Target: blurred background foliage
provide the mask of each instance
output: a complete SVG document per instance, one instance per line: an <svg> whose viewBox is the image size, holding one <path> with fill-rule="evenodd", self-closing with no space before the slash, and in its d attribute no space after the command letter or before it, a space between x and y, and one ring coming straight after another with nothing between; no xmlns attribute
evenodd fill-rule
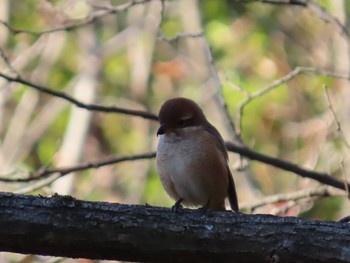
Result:
<svg viewBox="0 0 350 263"><path fill-rule="evenodd" d="M2 51L1 72L14 75L4 58L4 53L12 66L25 79L68 94L84 102L142 110L157 113L162 102L171 97L182 96L192 98L202 106L209 120L217 127L227 140L232 140L233 134L222 108L218 102L220 96L209 60L207 46L211 47L211 53L230 114L244 142L259 152L290 161L306 168L349 178L350 93L349 81L312 74L301 74L251 101L245 108L243 116L239 116L239 106L249 95L262 89L299 66L320 68L334 71L349 72L349 36L340 34L333 23L327 23L321 14L301 6L263 4L256 1L244 4L239 1L185 0L164 1L165 7L161 18L161 0L148 1L86 22L92 16L113 6L122 6L129 1L87 0L68 1L26 0L0 0L1 20L11 25L0 24L0 45ZM112 113L94 112L79 109L60 99L35 91L29 87L0 79L0 170L2 175L14 178L26 176L29 171L37 171L46 167L72 166L84 162L92 162L112 156L125 156L156 150L156 135L157 123L143 118ZM170 206L174 203L165 193L158 178L154 160L143 160L122 163L68 175L61 179L49 181L40 185L36 182L18 184L0 183L0 190L34 194L49 195L56 192L87 200L100 200L124 203ZM267 195L286 193L319 186L317 182L256 162L248 162L231 153L231 168L235 171L240 203L252 203ZM344 196L320 199L310 198L267 205L255 211L320 219L334 220L349 213L348 200ZM320 0L315 2L349 28L350 2L343 0ZM197 34L203 32L205 37L180 37L173 41L169 40L180 33ZM337 127L326 93L326 87L341 128ZM62 28L58 31L40 33L54 28ZM68 29L71 24L79 25L82 21L83 25Z"/></svg>

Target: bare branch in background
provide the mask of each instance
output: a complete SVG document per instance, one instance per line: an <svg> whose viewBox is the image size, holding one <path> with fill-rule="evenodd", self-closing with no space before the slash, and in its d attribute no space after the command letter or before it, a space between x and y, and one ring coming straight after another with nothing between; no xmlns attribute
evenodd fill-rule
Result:
<svg viewBox="0 0 350 263"><path fill-rule="evenodd" d="M159 33L161 33L161 29L162 25L165 15L166 8L165 1L167 0L159 0L161 1L161 5L160 18L159 29Z"/></svg>
<svg viewBox="0 0 350 263"><path fill-rule="evenodd" d="M342 35L349 45L350 43L350 32L347 27L340 22L339 19L333 16L328 12L321 6L319 4L312 0L307 0L306 3L306 7L309 9L317 16L322 20L333 25L338 32Z"/></svg>
<svg viewBox="0 0 350 263"><path fill-rule="evenodd" d="M114 164L127 161L133 161L137 160L150 159L155 157L155 152L140 154L128 156L113 158L101 161L95 162L83 163L78 165L65 168L49 169L43 168L42 170L35 173L30 173L28 178L16 178L14 179L6 177L0 177L0 181L5 182L26 182L44 179L50 175L58 173L61 177L69 173L81 171L89 169L95 169L99 168L103 166Z"/></svg>
<svg viewBox="0 0 350 263"><path fill-rule="evenodd" d="M159 40L168 42L172 44L176 44L179 40L186 38L201 38L204 36L203 32L195 33L191 33L181 32L176 34L176 35L172 37L168 37L164 36L160 31L160 33L158 37Z"/></svg>
<svg viewBox="0 0 350 263"><path fill-rule="evenodd" d="M71 31L83 27L87 26L94 23L99 19L106 16L123 12L136 5L143 4L154 0L133 0L118 6L98 7L102 10L95 11L86 17L82 19L65 21L65 25L54 28L48 30L40 31L36 31L20 29L12 27L10 24L4 21L0 20L0 24L6 27L10 32L14 34L18 34L25 33L38 36L52 33L60 31Z"/></svg>
<svg viewBox="0 0 350 263"><path fill-rule="evenodd" d="M347 27L340 22L337 18L332 15L324 8L317 3L313 0L229 0L229 2L234 3L261 3L277 5L283 5L298 6L309 9L312 12L320 19L326 22L331 24L346 40L350 45L350 32Z"/></svg>
<svg viewBox="0 0 350 263"><path fill-rule="evenodd" d="M342 159L340 163L342 176L343 177L344 187L347 194L348 199L350 199L350 194L349 187L350 189L348 182L347 184L346 172L345 174L344 160Z"/></svg>
<svg viewBox="0 0 350 263"><path fill-rule="evenodd" d="M344 192L337 192L329 188L329 186L325 186L321 186L305 189L290 193L285 193L268 196L257 201L258 202L241 204L240 207L243 210L253 211L258 208L266 205L275 204L280 202L295 201L302 199L308 198L336 196L344 196Z"/></svg>
<svg viewBox="0 0 350 263"><path fill-rule="evenodd" d="M218 101L224 112L227 119L232 130L233 136L236 141L241 142L243 142L242 141L239 135L237 134L235 125L230 115L227 104L224 98L222 86L218 73L216 69L215 64L210 47L205 37L204 33L199 33L195 34L191 33L180 33L175 36L176 37L168 38L167 38L162 35L158 38L161 40L169 42L169 43L176 42L181 38L200 38L203 40L204 44L205 51L207 58L211 74L211 77L217 90L217 95Z"/></svg>
<svg viewBox="0 0 350 263"><path fill-rule="evenodd" d="M0 57L2 58L6 65L9 71L13 74L17 76L19 76L19 74L16 69L12 66L10 61L4 50L0 47Z"/></svg>
<svg viewBox="0 0 350 263"><path fill-rule="evenodd" d="M203 36L203 40L205 44L205 50L207 57L211 73L212 76L211 76L217 89L217 96L219 103L222 108L227 120L228 121L232 131L233 135L235 141L242 143L242 140L239 133L237 133L237 130L229 111L227 104L224 98L223 89L218 73L216 69L215 64L210 47L205 38Z"/></svg>
<svg viewBox="0 0 350 263"><path fill-rule="evenodd" d="M332 114L337 127L337 130L341 135L345 145L348 149L350 149L350 145L347 141L342 128L339 120L334 109L330 96L328 91L328 87L325 85L324 86L325 92L329 108L330 108Z"/></svg>
<svg viewBox="0 0 350 263"><path fill-rule="evenodd" d="M304 6L305 8L307 0L229 0L229 2L234 3L254 3L254 2L270 4L279 5L289 5Z"/></svg>
<svg viewBox="0 0 350 263"><path fill-rule="evenodd" d="M104 6L93 4L89 4L93 7L100 10L93 12L85 18L77 20L71 20L65 21L65 25L47 30L43 31L37 31L27 30L15 28L5 21L0 20L0 24L4 25L11 33L16 34L25 33L35 35L40 35L47 34L60 31L69 31L93 24L96 20L108 15L124 12L130 8L136 5L144 4L155 0L132 0L128 2L120 5L115 6L109 5ZM311 0L229 0L229 2L234 3L249 3L258 2L262 3L278 5L282 5L301 6L309 9L317 16L324 21L333 25L341 35L345 36L348 42L350 41L350 33L346 26L345 26L336 18L327 12L325 9L315 2ZM165 9L165 0L160 0L162 3L162 17Z"/></svg>
<svg viewBox="0 0 350 263"><path fill-rule="evenodd" d="M333 177L326 173L320 173L310 170L302 168L299 166L289 162L283 160L278 158L268 156L257 152L251 149L246 146L231 142L225 142L228 150L239 154L252 160L261 161L259 162L265 163L284 170L292 172L306 178L310 178L324 184L328 185L344 190L346 189L344 184L347 183ZM350 189L350 185L348 182L347 185Z"/></svg>
<svg viewBox="0 0 350 263"><path fill-rule="evenodd" d="M86 104L70 96L63 92L57 91L41 85L33 83L27 80L26 80L19 76L13 77L0 73L0 77L1 77L11 82L21 83L22 84L39 91L62 99L67 101L77 106L78 107L93 111L97 111L101 112L112 113L112 112L141 117L147 119L154 120L158 120L158 117L154 114L149 112L136 110L127 109L113 106L105 106L94 104Z"/></svg>
<svg viewBox="0 0 350 263"><path fill-rule="evenodd" d="M297 67L291 71L287 74L279 79L275 80L271 83L255 92L250 94L251 95L241 102L238 107L238 111L237 122L240 129L239 133L242 134L242 120L244 113L245 107L255 99L261 97L271 91L283 84L286 83L297 76L301 74L310 74L326 76L335 78L342 79L350 80L350 76L348 74L339 72L335 72L323 69L316 68L312 67Z"/></svg>
<svg viewBox="0 0 350 263"><path fill-rule="evenodd" d="M22 186L18 189L14 191L13 192L17 194L26 194L43 188L49 186L58 179L62 177L59 173L55 173L57 174L53 174L48 177L45 178L34 182L35 183L27 183L23 186Z"/></svg>
<svg viewBox="0 0 350 263"><path fill-rule="evenodd" d="M284 170L292 172L303 177L312 179L324 184L340 189L346 190L346 187L350 188L350 184L335 178L326 173L320 173L305 169L295 164L259 153L243 145L230 142L226 142L227 149L232 152L239 154L250 159L262 162ZM104 166L122 162L154 158L156 154L154 151L149 153L116 158L112 158L108 160L87 163L65 168L45 169L36 173L30 173L29 177L25 178L17 178L13 179L6 176L1 177L0 181L5 182L27 182L42 179L50 175L51 174L58 173L63 176L72 172L82 171L93 168L94 169Z"/></svg>

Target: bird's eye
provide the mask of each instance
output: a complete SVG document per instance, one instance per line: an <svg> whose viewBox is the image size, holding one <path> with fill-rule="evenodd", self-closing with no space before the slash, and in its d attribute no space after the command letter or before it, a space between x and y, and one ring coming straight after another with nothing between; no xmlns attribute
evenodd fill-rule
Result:
<svg viewBox="0 0 350 263"><path fill-rule="evenodd" d="M177 123L180 127L181 126L185 125L186 121L185 119L180 119L182 120L177 121Z"/></svg>
<svg viewBox="0 0 350 263"><path fill-rule="evenodd" d="M188 118L186 119L182 119L177 121L177 125L181 127L190 125L192 120L192 118Z"/></svg>

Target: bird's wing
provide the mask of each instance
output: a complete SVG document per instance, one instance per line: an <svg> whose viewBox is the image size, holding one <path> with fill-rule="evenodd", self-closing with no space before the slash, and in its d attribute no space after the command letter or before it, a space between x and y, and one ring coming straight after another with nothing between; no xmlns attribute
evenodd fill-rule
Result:
<svg viewBox="0 0 350 263"><path fill-rule="evenodd" d="M217 129L212 125L209 123L208 122L208 126L205 127L206 131L210 133L216 140L216 144L219 150L224 154L226 162L228 159L228 155L226 147L223 139L221 135Z"/></svg>
<svg viewBox="0 0 350 263"><path fill-rule="evenodd" d="M227 169L227 174L229 183L228 188L228 197L231 209L234 211L238 212L239 210L238 200L235 185L232 174L227 163L226 165ZM226 161L228 161L228 155L226 147L223 138L215 127L209 123L208 124L209 124L206 129L210 134L216 138L216 142L218 147L220 151L224 154Z"/></svg>

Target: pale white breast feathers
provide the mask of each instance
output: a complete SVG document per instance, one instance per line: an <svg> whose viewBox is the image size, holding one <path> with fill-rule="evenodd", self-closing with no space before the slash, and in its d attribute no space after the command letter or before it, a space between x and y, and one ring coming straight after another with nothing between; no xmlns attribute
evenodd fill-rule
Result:
<svg viewBox="0 0 350 263"><path fill-rule="evenodd" d="M157 150L157 168L163 185L167 192L175 199L184 198L182 199L189 200L194 205L205 203L208 200L205 200L207 195L199 180L198 168L203 164L205 164L209 150L216 149L213 145L215 143L212 135L204 131L202 127L186 127L172 133L161 135ZM222 163L227 162L219 151L217 154L222 157Z"/></svg>
<svg viewBox="0 0 350 263"><path fill-rule="evenodd" d="M159 173L161 177L166 176L172 177L172 181L176 180L183 180L184 185L188 179L189 169L193 161L198 158L203 154L200 150L200 145L201 143L196 135L197 127L189 127L182 130L186 130L178 133L171 133L160 136L160 140L158 144L157 153L157 161ZM182 136L181 132L186 132L186 136Z"/></svg>

